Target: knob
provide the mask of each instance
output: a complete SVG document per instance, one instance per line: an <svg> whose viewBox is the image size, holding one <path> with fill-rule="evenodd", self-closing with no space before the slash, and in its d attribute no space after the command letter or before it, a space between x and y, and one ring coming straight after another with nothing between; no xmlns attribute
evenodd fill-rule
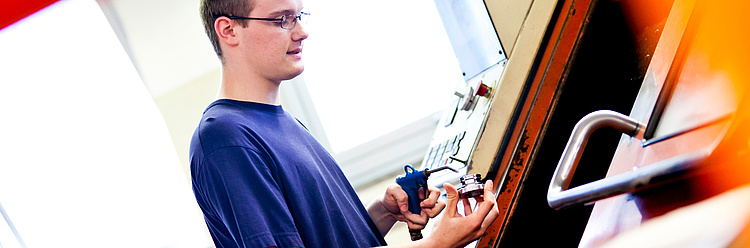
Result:
<svg viewBox="0 0 750 248"><path fill-rule="evenodd" d="M485 84L481 82L480 82L479 86L475 94L476 96L489 97L491 93L492 89Z"/></svg>

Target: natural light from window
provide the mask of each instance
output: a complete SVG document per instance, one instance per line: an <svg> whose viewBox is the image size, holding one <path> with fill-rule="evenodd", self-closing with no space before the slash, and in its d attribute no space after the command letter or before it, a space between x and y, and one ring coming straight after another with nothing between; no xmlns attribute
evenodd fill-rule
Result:
<svg viewBox="0 0 750 248"><path fill-rule="evenodd" d="M212 245L200 212L196 204L161 115L97 3L93 0L62 0L0 31L0 105L4 111L0 126L0 202L4 211L0 229L0 247L59 247L208 247ZM11 227L11 222L21 239L16 238Z"/></svg>
<svg viewBox="0 0 750 248"><path fill-rule="evenodd" d="M309 31L310 35L305 44L305 71L302 75L308 87L334 153L345 151L443 110L446 106L457 83L463 82L461 72L433 0L392 0L370 1L330 0L304 0L305 10L312 13Z"/></svg>

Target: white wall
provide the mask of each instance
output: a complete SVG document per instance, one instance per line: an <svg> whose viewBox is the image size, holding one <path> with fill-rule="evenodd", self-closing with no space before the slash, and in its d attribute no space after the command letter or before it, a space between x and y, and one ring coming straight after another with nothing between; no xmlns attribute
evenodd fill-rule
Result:
<svg viewBox="0 0 750 248"><path fill-rule="evenodd" d="M95 0L63 0L19 22L0 31L0 104L2 111L0 122L0 202L27 247L207 247L212 245L205 231L205 227L161 115ZM4 244L13 244L14 240L0 240Z"/></svg>

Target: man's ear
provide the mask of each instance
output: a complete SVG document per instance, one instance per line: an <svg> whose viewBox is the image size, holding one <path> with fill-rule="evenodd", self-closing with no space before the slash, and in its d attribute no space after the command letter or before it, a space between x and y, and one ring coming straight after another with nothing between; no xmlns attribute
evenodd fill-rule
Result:
<svg viewBox="0 0 750 248"><path fill-rule="evenodd" d="M230 46L236 46L239 42L235 28L238 23L233 21L227 17L223 16L217 18L214 24L215 31L217 34L219 39L225 43Z"/></svg>

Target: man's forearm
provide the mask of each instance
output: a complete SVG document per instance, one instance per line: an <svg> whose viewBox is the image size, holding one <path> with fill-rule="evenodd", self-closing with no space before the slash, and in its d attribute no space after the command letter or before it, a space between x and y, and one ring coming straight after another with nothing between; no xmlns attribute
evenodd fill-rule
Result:
<svg viewBox="0 0 750 248"><path fill-rule="evenodd" d="M396 217L387 210L383 204L381 199L375 199L368 205L367 210L369 214L375 223L378 229L384 237L397 221Z"/></svg>

